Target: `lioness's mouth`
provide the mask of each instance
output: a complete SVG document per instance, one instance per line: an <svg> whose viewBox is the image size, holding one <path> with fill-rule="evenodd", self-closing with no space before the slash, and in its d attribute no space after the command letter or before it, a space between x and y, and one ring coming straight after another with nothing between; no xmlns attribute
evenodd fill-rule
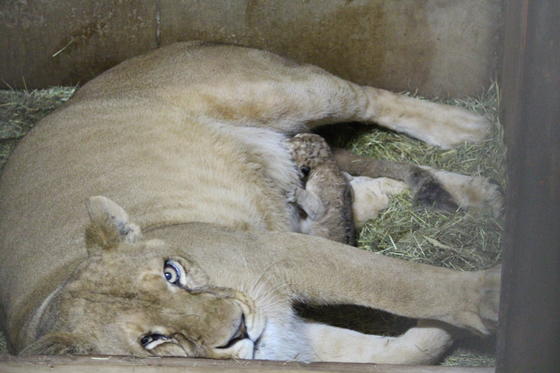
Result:
<svg viewBox="0 0 560 373"><path fill-rule="evenodd" d="M236 331L232 336L229 341L225 344L217 347L215 348L222 349L226 349L231 347L236 343L239 341L250 338L247 332L247 329L245 320L245 316L243 313L238 328Z"/></svg>

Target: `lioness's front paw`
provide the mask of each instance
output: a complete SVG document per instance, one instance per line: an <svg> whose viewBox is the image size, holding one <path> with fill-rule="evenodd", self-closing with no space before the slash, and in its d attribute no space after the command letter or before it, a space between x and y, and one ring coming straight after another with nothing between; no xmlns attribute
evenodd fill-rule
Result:
<svg viewBox="0 0 560 373"><path fill-rule="evenodd" d="M461 306L447 318L440 319L458 327L467 329L473 332L483 335L487 335L493 332L497 326L499 309L500 291L501 266L497 266L487 270L472 272L462 272L464 277L462 281L465 291L464 293L458 294Z"/></svg>
<svg viewBox="0 0 560 373"><path fill-rule="evenodd" d="M479 313L482 320L487 329L491 330L495 330L498 320L500 295L501 273L501 265L498 265L483 272L482 283L480 290L480 296Z"/></svg>

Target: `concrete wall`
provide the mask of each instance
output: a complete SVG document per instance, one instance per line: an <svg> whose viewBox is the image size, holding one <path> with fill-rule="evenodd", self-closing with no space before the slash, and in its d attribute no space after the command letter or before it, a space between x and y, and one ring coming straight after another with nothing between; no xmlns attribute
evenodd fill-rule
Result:
<svg viewBox="0 0 560 373"><path fill-rule="evenodd" d="M501 0L293 0L275 1L253 0L66 0L12 0L0 2L0 79L14 87L36 87L83 82L128 57L175 41L197 39L228 42L268 49L303 62L313 63L341 76L357 82L397 90L416 90L427 96L459 96L477 94L495 78L499 53L501 22Z"/></svg>

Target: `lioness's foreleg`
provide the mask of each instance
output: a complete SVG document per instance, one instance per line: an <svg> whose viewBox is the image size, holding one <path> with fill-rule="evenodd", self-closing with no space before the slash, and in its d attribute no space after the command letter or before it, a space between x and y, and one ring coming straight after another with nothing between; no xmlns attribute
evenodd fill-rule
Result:
<svg viewBox="0 0 560 373"><path fill-rule="evenodd" d="M496 321L499 292L500 272L496 269L483 271L463 272L432 266L404 261L365 251L331 241L311 236L293 234L288 240L284 233L267 235L267 241L261 244L267 247L263 252L273 251L278 260L273 269L291 286L292 296L305 302L329 304L355 304L382 310L411 318L438 320L487 334ZM305 270L301 271L302 263L306 264Z"/></svg>
<svg viewBox="0 0 560 373"><path fill-rule="evenodd" d="M409 364L413 365L434 363L446 350L452 343L452 336L443 326L436 322L423 321L417 327L413 327L400 336L396 337L363 334L352 330L316 323L308 323L304 328L318 361L353 362L391 364Z"/></svg>

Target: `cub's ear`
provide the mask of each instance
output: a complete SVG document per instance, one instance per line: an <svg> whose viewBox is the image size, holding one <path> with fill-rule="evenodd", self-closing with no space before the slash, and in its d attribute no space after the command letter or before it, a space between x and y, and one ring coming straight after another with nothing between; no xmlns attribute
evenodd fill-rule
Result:
<svg viewBox="0 0 560 373"><path fill-rule="evenodd" d="M134 243L141 239L141 232L139 227L135 224L130 222L128 215L124 209L108 198L101 196L90 197L86 202L86 206L90 217L90 223L86 229L86 247L89 249L96 248L109 249L117 247L121 242Z"/></svg>
<svg viewBox="0 0 560 373"><path fill-rule="evenodd" d="M96 347L86 341L81 337L67 333L51 333L53 334L48 334L24 348L19 354L20 356L39 355L69 355L73 354L80 355L94 354L99 353L96 348Z"/></svg>

